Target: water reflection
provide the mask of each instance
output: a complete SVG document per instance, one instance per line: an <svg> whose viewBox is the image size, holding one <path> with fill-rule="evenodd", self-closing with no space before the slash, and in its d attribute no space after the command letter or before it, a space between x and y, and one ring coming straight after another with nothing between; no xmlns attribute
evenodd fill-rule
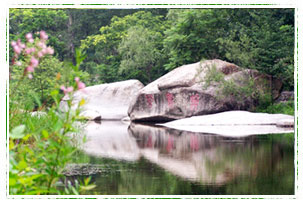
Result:
<svg viewBox="0 0 303 204"><path fill-rule="evenodd" d="M117 121L105 121L101 123L97 123L93 122L89 122L85 125L84 132L86 136L86 141L83 146L83 150L88 154L93 156L110 158L130 161L134 161L139 159L140 155L140 151L136 143L135 138L129 136L127 129L128 129L128 124Z"/></svg>
<svg viewBox="0 0 303 204"><path fill-rule="evenodd" d="M265 176L271 176L275 174L281 175L285 174L292 179L293 167L293 149L291 144L284 142L266 139L267 136L252 136L240 138L224 137L212 134L187 132L151 125L137 124L133 123L129 125L119 122L109 121L105 121L100 124L91 122L86 125L85 129L87 140L83 147L85 153L91 155L104 158L111 158L119 160L136 161L143 158L173 174L185 180L194 181L204 185L223 185L234 181L240 178L258 178L260 175ZM292 181L290 178L290 185Z"/></svg>

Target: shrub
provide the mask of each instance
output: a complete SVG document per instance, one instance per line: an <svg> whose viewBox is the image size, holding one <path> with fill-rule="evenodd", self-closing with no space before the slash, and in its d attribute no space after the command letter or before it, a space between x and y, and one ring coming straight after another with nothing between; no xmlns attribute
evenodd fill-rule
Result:
<svg viewBox="0 0 303 204"><path fill-rule="evenodd" d="M218 87L217 94L217 98L219 101L223 97L232 97L240 103L244 104L248 101L253 102L250 105L251 109L254 110L256 106L263 106L261 107L267 106L271 103L272 99L270 91L266 85L266 82L260 82L260 84L263 84L263 87L258 87L254 79L250 76L245 76L237 79L231 78L226 81L225 76L222 72L218 71L216 66L213 64L206 67L206 73L203 79L199 80L201 84L203 81L203 89L206 89L210 86L214 86ZM198 73L202 71L201 68ZM240 82L241 83L237 83L236 80Z"/></svg>
<svg viewBox="0 0 303 204"><path fill-rule="evenodd" d="M45 32L39 31L40 38L33 39L33 35L29 33L26 36L28 42L26 45L19 40L11 43L15 52L10 69L12 83L10 87L10 109L9 114L10 124L9 129L10 133L9 140L9 194L65 194L66 192L76 194L81 193L81 185L72 186L68 185L64 186L64 190L59 190L60 180L63 176L62 172L66 164L71 160L71 156L75 151L77 146L78 140L71 135L78 130L74 125L79 113L80 106L84 104L84 100L80 102L75 114L71 113L71 103L73 90L84 88L85 84L77 77L71 82L67 88L61 84L60 77L58 73L49 88L43 90L47 96L52 98L54 103L47 108L43 107L41 99L36 95L41 89L32 86L31 82L42 81L50 76L43 77L45 73L41 69L47 71L47 61L51 64L59 61L51 57L45 57L46 54L53 54L53 49L45 45L48 37ZM64 94L70 97L68 104L69 109L66 113L62 113L59 108L59 103ZM29 110L32 100L18 100L23 98L28 99L33 97L40 108L42 112L34 114ZM77 65L72 67L77 74L81 58L78 58ZM84 182L86 188L90 188L88 182ZM51 77L56 74L50 71ZM35 71L39 70L39 65L41 73Z"/></svg>

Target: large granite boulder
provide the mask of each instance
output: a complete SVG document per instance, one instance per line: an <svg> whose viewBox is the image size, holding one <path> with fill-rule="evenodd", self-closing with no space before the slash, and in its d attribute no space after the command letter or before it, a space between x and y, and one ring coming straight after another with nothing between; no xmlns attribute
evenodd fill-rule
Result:
<svg viewBox="0 0 303 204"><path fill-rule="evenodd" d="M137 97L138 91L144 87L142 83L137 80L129 80L125 81L104 84L87 87L83 89L76 91L73 96L73 110L78 106L79 102L83 99L85 100L85 104L81 108L80 116L90 120L98 119L119 120L123 118L127 117L127 111L130 103L133 97ZM67 102L65 101L70 99L66 96L63 99L60 105L62 111L66 111L67 107Z"/></svg>
<svg viewBox="0 0 303 204"><path fill-rule="evenodd" d="M175 69L146 86L140 90L138 96L132 101L128 111L129 116L132 121L167 121L184 118L197 115L202 115L232 110L248 110L258 103L253 96L249 97L242 97L239 101L239 95L232 93L226 96L222 96L222 86L214 80L210 84L210 72L215 70L215 75L222 76L222 80L238 87L242 87L252 80L254 85L253 89L259 90L262 93L268 93L272 94L273 98L278 98L282 83L268 75L262 74L255 70L245 69L239 67L234 64L226 62L221 60L215 59L182 66Z"/></svg>

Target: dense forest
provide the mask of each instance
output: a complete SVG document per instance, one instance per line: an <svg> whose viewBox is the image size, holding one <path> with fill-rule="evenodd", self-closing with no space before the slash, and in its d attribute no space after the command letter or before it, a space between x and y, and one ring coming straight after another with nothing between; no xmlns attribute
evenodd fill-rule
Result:
<svg viewBox="0 0 303 204"><path fill-rule="evenodd" d="M128 79L139 79L142 83L146 84L156 79L171 70L181 65L197 62L203 59L222 59L236 64L244 68L255 69L283 80L284 90L293 90L294 83L293 79L294 53L294 9L10 9L10 40L24 39L26 33L34 33L40 30L46 31L49 35L49 45L55 49L55 57L48 60L53 62L51 68L58 71L63 67L66 62L75 62L76 51L87 56L80 68L86 77L85 82L89 85L118 81Z"/></svg>

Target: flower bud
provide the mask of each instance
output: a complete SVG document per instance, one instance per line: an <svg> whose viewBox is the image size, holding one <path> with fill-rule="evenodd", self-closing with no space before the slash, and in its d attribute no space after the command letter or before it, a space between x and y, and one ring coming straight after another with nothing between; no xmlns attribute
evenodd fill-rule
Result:
<svg viewBox="0 0 303 204"><path fill-rule="evenodd" d="M32 33L27 33L25 36L27 40L32 39L33 38Z"/></svg>
<svg viewBox="0 0 303 204"><path fill-rule="evenodd" d="M48 38L48 36L45 31L41 30L43 31L40 31L40 39L43 40L47 40Z"/></svg>
<svg viewBox="0 0 303 204"><path fill-rule="evenodd" d="M46 51L47 53L52 55L53 53L54 55L54 51L51 47L47 47Z"/></svg>
<svg viewBox="0 0 303 204"><path fill-rule="evenodd" d="M68 93L73 91L73 87L68 87L66 90Z"/></svg>
<svg viewBox="0 0 303 204"><path fill-rule="evenodd" d="M60 88L60 90L65 91L66 89L64 85L63 84Z"/></svg>
<svg viewBox="0 0 303 204"><path fill-rule="evenodd" d="M26 48L25 51L26 54L30 54L32 52L31 48Z"/></svg>
<svg viewBox="0 0 303 204"><path fill-rule="evenodd" d="M13 48L15 53L18 54L22 53L21 52L21 48L17 45L16 44Z"/></svg>
<svg viewBox="0 0 303 204"><path fill-rule="evenodd" d="M79 82L78 84L77 82L78 88L78 90L85 88L85 84L83 82Z"/></svg>
<svg viewBox="0 0 303 204"><path fill-rule="evenodd" d="M40 58L44 56L45 55L41 52L43 51L39 51L37 54L38 57Z"/></svg>
<svg viewBox="0 0 303 204"><path fill-rule="evenodd" d="M29 43L33 43L34 42L34 38L33 40L32 38L28 40Z"/></svg>
<svg viewBox="0 0 303 204"><path fill-rule="evenodd" d="M32 57L30 61L31 66L36 67L38 66L39 62L35 57Z"/></svg>
<svg viewBox="0 0 303 204"><path fill-rule="evenodd" d="M29 65L26 69L27 72L34 72L34 67L30 66Z"/></svg>

